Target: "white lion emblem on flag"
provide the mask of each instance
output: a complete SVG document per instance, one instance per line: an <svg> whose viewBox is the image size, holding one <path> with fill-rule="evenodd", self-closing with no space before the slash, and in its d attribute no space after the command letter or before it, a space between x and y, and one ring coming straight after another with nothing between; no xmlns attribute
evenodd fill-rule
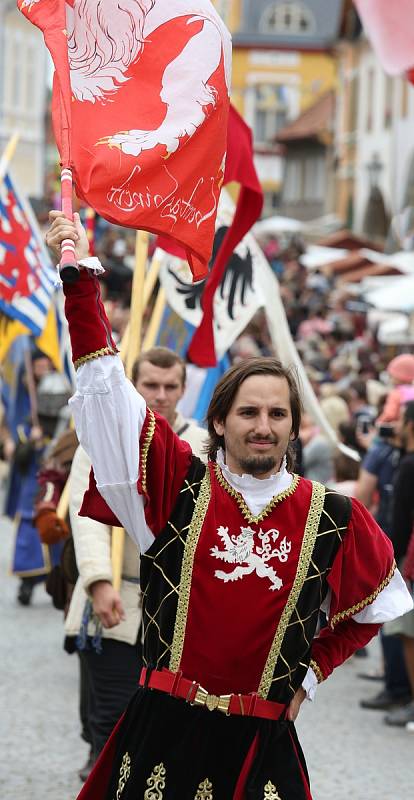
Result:
<svg viewBox="0 0 414 800"><path fill-rule="evenodd" d="M257 534L261 544L255 544L255 531L250 527L242 527L239 535L229 535L227 527L220 526L217 531L226 549L221 550L216 546L212 547L210 551L212 556L229 564L238 565L230 572L225 572L221 570L215 570L215 576L226 583L238 580L247 575L254 573L261 578L268 578L271 584L269 588L272 591L278 590L283 586L283 582L274 569L267 563L272 559L276 558L282 563L286 562L291 551L291 542L283 537L278 546L274 546L279 539L280 533L276 528L263 532L261 528Z"/></svg>

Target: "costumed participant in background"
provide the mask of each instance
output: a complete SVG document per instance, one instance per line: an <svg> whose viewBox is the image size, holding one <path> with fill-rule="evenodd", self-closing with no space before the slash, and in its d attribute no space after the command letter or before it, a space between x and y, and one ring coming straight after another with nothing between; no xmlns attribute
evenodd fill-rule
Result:
<svg viewBox="0 0 414 800"><path fill-rule="evenodd" d="M95 479L85 497L81 512L115 525L118 519L140 547L144 637L141 683L79 796L84 800L147 798L156 791L163 800L198 799L209 794L220 800L233 798L307 800L311 797L305 763L293 724L305 695L312 696L319 681L375 635L383 622L412 607L412 600L395 565L390 542L361 504L292 473L290 443L299 433L301 401L292 373L273 358L253 358L230 369L217 386L208 410L209 462L205 466L174 433L164 418L150 410L126 378L103 312L97 280L84 268L78 282L65 288L67 310L78 389L71 403L79 438L92 460ZM66 237L75 240L80 263L87 255L87 240L77 218L75 225L54 211L46 241L59 255L59 245ZM330 623L314 640L321 603Z"/></svg>
<svg viewBox="0 0 414 800"><path fill-rule="evenodd" d="M17 430L18 440L14 451L6 509L9 516L14 516L16 521L16 535L12 566L12 573L21 578L17 598L22 605L30 605L34 584L44 581L54 565L59 562L62 545L58 543L49 547L42 544L33 521L34 503L38 491L37 474L48 447L60 430L68 424L67 403L70 396L70 387L65 377L54 371L49 359L39 351L32 356L33 372L36 397L36 422L27 420Z"/></svg>
<svg viewBox="0 0 414 800"><path fill-rule="evenodd" d="M66 650L79 650L88 683L86 712L93 745L87 763L79 772L81 779L85 780L114 727L136 689L137 681L142 665L141 624L141 605L139 587L139 553L130 537L126 538L123 557L121 586L119 592L112 586L111 527L78 515L84 494L88 487L90 460L83 449L79 448L74 458L70 476L70 515L79 576L65 622ZM188 442L196 454L201 457L206 440L206 432L177 412L176 406L185 391L185 364L179 356L167 348L155 347L140 356L133 367L132 382L144 397L148 405L168 420L179 437Z"/></svg>

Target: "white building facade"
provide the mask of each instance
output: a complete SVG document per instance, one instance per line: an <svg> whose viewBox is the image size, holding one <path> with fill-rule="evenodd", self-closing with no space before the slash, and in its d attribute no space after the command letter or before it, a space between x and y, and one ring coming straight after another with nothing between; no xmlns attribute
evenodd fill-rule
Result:
<svg viewBox="0 0 414 800"><path fill-rule="evenodd" d="M39 30L29 23L17 9L15 0L0 0L0 153L4 151L5 146L12 135L17 132L19 136L18 146L12 162L13 171L23 191L29 196L41 197L44 189L45 157L45 128L48 58L43 38Z"/></svg>
<svg viewBox="0 0 414 800"><path fill-rule="evenodd" d="M354 225L356 232L362 232L364 216L372 178L382 192L388 212L393 216L401 211L407 186L407 177L414 155L414 89L405 77L394 78L385 74L377 57L367 41L363 39L358 66L358 83L354 205L355 212Z"/></svg>

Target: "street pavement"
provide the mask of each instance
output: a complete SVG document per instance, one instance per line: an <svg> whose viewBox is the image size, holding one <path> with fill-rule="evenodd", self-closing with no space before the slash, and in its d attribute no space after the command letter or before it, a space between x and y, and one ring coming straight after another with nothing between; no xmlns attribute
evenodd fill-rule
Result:
<svg viewBox="0 0 414 800"><path fill-rule="evenodd" d="M8 574L13 537L11 524L0 518L0 676L0 800L73 800L80 788L77 770L87 758L87 745L80 740L78 713L78 665L76 656L69 656L62 650L63 632L62 614L54 609L42 586L36 587L32 606L25 608L16 603L17 580ZM378 662L378 652L375 643L368 659L351 659L319 688L315 702L303 705L298 726L299 734L306 756L311 777L314 800L407 800L414 795L414 773L412 768L414 751L414 734L387 728L382 722L382 713L360 710L358 699L377 691L379 684L360 680L355 674L362 669L374 669Z"/></svg>

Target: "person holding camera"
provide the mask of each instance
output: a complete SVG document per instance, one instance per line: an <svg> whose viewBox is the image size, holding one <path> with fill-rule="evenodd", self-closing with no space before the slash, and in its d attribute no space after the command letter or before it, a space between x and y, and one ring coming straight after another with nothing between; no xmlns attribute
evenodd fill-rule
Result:
<svg viewBox="0 0 414 800"><path fill-rule="evenodd" d="M360 438L373 439L362 462L355 495L372 513L379 525L393 542L393 521L392 516L394 484L401 455L398 425L380 421L381 415L377 421L377 429L371 428L371 432L366 432L360 427ZM387 711L397 706L411 702L411 688L407 673L401 642L399 638L381 631L381 643L384 665L384 688L371 697L361 700L361 708Z"/></svg>
<svg viewBox="0 0 414 800"><path fill-rule="evenodd" d="M396 561L403 568L412 532L414 520L414 496L413 492L414 480L414 401L410 401L401 409L400 416L397 426L404 452L399 464L395 480L392 517L393 542ZM414 723L414 612L410 612L385 625L384 631L387 635L398 636L402 643L403 653L411 691L411 701L403 707L392 710L386 715L384 721L389 725L402 727L410 723Z"/></svg>

